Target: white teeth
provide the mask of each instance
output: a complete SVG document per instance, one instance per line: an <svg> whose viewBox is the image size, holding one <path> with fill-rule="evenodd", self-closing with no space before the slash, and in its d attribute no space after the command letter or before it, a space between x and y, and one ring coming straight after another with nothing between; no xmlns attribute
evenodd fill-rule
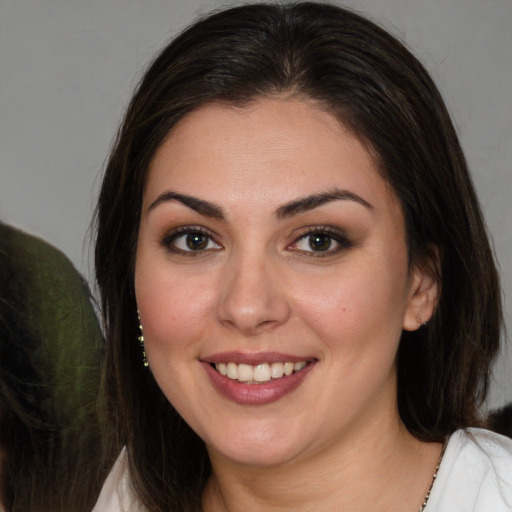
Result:
<svg viewBox="0 0 512 512"><path fill-rule="evenodd" d="M227 377L231 379L236 380L238 379L238 365L234 363L231 362L227 364Z"/></svg>
<svg viewBox="0 0 512 512"><path fill-rule="evenodd" d="M253 375L254 371L252 366L245 364L239 364L238 367L238 380L244 382L248 382L253 380Z"/></svg>
<svg viewBox="0 0 512 512"><path fill-rule="evenodd" d="M259 382L265 382L270 380L271 378L270 366L266 363L258 365L254 368L253 380Z"/></svg>
<svg viewBox="0 0 512 512"><path fill-rule="evenodd" d="M284 369L283 367L284 374L288 376L292 374L294 369L294 363L288 362L284 364Z"/></svg>
<svg viewBox="0 0 512 512"><path fill-rule="evenodd" d="M280 378L282 377L284 373L283 368L283 364L281 363L273 363L270 368L271 376L273 378Z"/></svg>
<svg viewBox="0 0 512 512"><path fill-rule="evenodd" d="M219 363L215 364L215 368L221 375L226 376L230 379L242 382L257 383L267 382L273 379L277 379L282 377L291 375L295 371L300 371L307 365L306 361L296 362L297 363L290 362L280 363L282 362L266 363L262 363L254 366L246 364L237 364L233 362L225 363Z"/></svg>

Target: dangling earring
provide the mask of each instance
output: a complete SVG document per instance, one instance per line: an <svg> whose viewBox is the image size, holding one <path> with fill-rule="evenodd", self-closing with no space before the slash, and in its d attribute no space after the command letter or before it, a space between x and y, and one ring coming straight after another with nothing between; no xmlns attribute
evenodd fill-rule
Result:
<svg viewBox="0 0 512 512"><path fill-rule="evenodd" d="M143 362L144 367L149 367L149 363L146 356L144 341L143 330L141 323L139 312L137 309L137 314L139 325L140 334L138 338L138 340L140 344L142 350Z"/></svg>

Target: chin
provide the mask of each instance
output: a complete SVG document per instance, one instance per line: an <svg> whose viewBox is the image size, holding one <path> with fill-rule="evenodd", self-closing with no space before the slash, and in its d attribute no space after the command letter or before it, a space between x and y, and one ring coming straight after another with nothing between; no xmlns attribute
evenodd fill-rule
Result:
<svg viewBox="0 0 512 512"><path fill-rule="evenodd" d="M207 447L211 458L215 459L217 454L221 457L229 460L237 464L248 466L263 467L274 466L284 464L296 458L301 450L298 440L293 441L290 437L288 431L281 434L274 433L270 436L268 431L263 431L260 429L255 429L255 436L240 435L240 431L236 434L230 435L226 432L227 435L217 442L207 443Z"/></svg>

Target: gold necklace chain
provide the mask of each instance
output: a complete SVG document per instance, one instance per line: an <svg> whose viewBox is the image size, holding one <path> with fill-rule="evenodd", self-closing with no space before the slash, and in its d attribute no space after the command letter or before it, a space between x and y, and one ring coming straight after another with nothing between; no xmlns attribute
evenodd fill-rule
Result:
<svg viewBox="0 0 512 512"><path fill-rule="evenodd" d="M427 505L433 486L438 474L439 469L442 461L447 443L446 440L443 445L439 459L429 487L422 504L419 509L418 512L423 512L425 509Z"/></svg>

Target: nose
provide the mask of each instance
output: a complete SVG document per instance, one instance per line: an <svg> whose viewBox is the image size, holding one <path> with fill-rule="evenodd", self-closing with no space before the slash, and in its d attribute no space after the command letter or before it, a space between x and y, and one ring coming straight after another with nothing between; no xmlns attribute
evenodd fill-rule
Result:
<svg viewBox="0 0 512 512"><path fill-rule="evenodd" d="M290 306L281 282L279 269L263 258L255 255L249 255L237 259L233 258L228 262L218 304L218 319L223 325L237 330L246 335L255 335L259 333L268 331L286 322L290 316Z"/></svg>

